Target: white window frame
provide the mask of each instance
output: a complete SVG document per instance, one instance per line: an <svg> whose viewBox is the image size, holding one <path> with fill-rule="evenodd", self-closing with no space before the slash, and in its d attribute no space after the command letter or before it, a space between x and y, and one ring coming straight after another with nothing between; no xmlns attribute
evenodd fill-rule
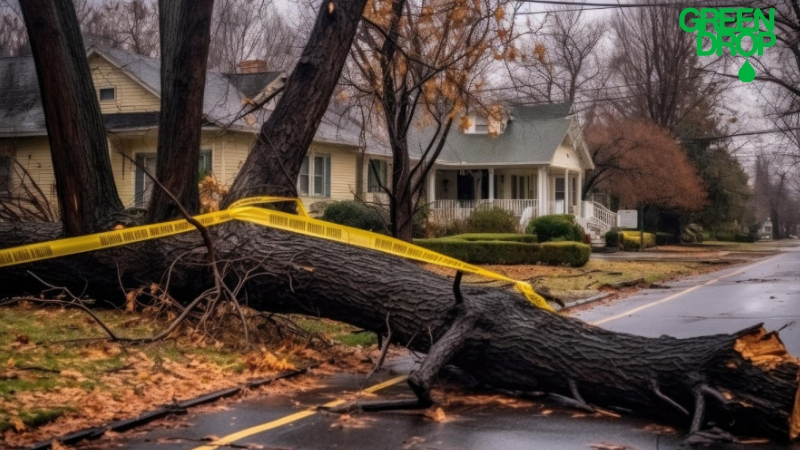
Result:
<svg viewBox="0 0 800 450"><path fill-rule="evenodd" d="M298 177L297 188L299 196L312 197L331 197L330 187L331 183L331 154L310 154L305 156ZM316 184L316 179L320 179L321 188ZM303 180L305 180L307 188L303 189ZM318 173L320 163L322 166L321 173Z"/></svg>
<svg viewBox="0 0 800 450"><path fill-rule="evenodd" d="M478 113L473 112L469 114L470 126L464 133L471 134L489 134L489 122L487 118Z"/></svg>
<svg viewBox="0 0 800 450"><path fill-rule="evenodd" d="M199 155L198 168L201 179L205 176L211 175L213 172L213 154L211 149L201 149ZM203 170L202 163L204 158L207 158L208 163L207 166L207 170L204 175Z"/></svg>

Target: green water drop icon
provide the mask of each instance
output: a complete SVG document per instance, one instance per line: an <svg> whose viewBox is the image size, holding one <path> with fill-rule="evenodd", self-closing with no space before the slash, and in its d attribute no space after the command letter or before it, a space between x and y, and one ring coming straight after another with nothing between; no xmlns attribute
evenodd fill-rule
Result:
<svg viewBox="0 0 800 450"><path fill-rule="evenodd" d="M756 72L752 65L746 59L745 62L738 72L738 76L741 81L747 83L752 82L756 76Z"/></svg>

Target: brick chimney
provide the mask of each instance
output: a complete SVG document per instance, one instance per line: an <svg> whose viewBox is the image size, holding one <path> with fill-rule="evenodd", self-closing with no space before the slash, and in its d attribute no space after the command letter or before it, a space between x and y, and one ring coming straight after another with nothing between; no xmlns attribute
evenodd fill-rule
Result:
<svg viewBox="0 0 800 450"><path fill-rule="evenodd" d="M240 63L240 73L258 73L267 72L267 64L265 60L247 60Z"/></svg>

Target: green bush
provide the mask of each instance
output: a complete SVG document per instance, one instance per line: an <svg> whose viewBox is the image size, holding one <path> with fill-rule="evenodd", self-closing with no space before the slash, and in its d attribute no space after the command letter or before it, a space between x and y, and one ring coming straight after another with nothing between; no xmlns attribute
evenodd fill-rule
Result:
<svg viewBox="0 0 800 450"><path fill-rule="evenodd" d="M469 233L515 233L517 230L517 220L512 212L496 207L488 209L477 209L470 214L466 220L466 228Z"/></svg>
<svg viewBox="0 0 800 450"><path fill-rule="evenodd" d="M376 209L356 201L338 201L330 204L326 206L322 216L322 220L365 230L382 233L387 233L385 211Z"/></svg>
<svg viewBox="0 0 800 450"><path fill-rule="evenodd" d="M541 263L555 265L570 265L575 267L584 265L589 259L591 249L588 245L572 242L549 243L541 244L500 240L481 241L476 240L457 239L450 237L438 239L418 239L413 242L424 248L473 264L532 264Z"/></svg>
<svg viewBox="0 0 800 450"><path fill-rule="evenodd" d="M534 234L538 236L539 242L558 241L567 241L584 242L585 232L581 226L576 223L573 216L569 214L561 214L559 215L547 215L538 217L530 221L525 231L529 234Z"/></svg>
<svg viewBox="0 0 800 450"><path fill-rule="evenodd" d="M606 232L604 236L607 248L608 247L618 247L619 243L619 232L615 230L611 230L611 231Z"/></svg>
<svg viewBox="0 0 800 450"><path fill-rule="evenodd" d="M638 251L641 247L641 236L640 231L623 231L618 233L620 236L622 249L626 251ZM644 248L654 247L656 244L656 236L652 233L644 233Z"/></svg>

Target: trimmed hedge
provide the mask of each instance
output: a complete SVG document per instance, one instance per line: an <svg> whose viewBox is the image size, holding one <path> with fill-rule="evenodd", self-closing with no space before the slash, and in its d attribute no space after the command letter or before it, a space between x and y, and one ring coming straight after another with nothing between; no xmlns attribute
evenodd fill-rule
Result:
<svg viewBox="0 0 800 450"><path fill-rule="evenodd" d="M541 261L545 264L552 265L568 265L572 267L579 267L584 265L589 261L591 252L591 246L586 244L564 241L566 242L549 242L540 244L542 249Z"/></svg>
<svg viewBox="0 0 800 450"><path fill-rule="evenodd" d="M575 222L574 216L570 214L558 214L556 215L548 215L537 217L529 222L526 228L526 233L537 235L539 242L560 241L565 241L584 242L585 230Z"/></svg>
<svg viewBox="0 0 800 450"><path fill-rule="evenodd" d="M640 231L620 231L619 233L622 249L626 251L638 251L641 247ZM656 236L652 233L644 233L644 248L648 248L656 246Z"/></svg>
<svg viewBox="0 0 800 450"><path fill-rule="evenodd" d="M472 264L532 264L541 263L553 265L569 265L575 267L584 265L588 262L592 248L585 244L570 242L557 242L540 244L502 240L477 240L455 239L451 237L438 239L418 239L413 242L424 248L453 257Z"/></svg>
<svg viewBox="0 0 800 450"><path fill-rule="evenodd" d="M536 235L513 233L467 233L447 237L446 239L457 239L471 241L505 241L531 243L538 243Z"/></svg>
<svg viewBox="0 0 800 450"><path fill-rule="evenodd" d="M736 242L743 242L752 243L756 241L756 236L754 235L743 234L726 231L717 231L714 233L714 237L717 241Z"/></svg>

